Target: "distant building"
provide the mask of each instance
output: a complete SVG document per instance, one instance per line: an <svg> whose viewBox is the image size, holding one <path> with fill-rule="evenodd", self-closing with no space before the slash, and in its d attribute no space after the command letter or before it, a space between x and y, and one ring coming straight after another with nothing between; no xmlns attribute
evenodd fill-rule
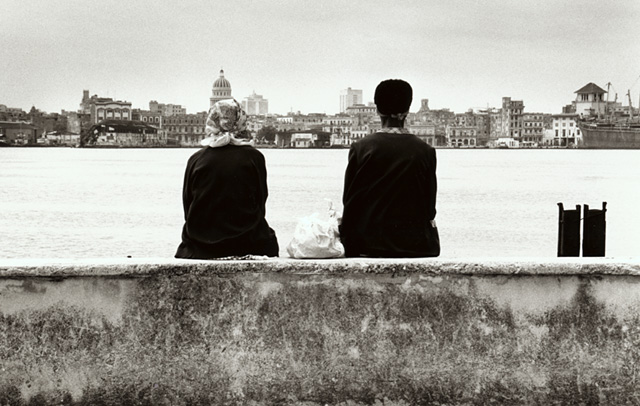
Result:
<svg viewBox="0 0 640 406"><path fill-rule="evenodd" d="M168 144L172 145L189 146L200 146L200 141L205 138L205 127L208 114L206 111L194 114L176 115L163 118L163 129L166 134Z"/></svg>
<svg viewBox="0 0 640 406"><path fill-rule="evenodd" d="M231 85L229 81L224 77L224 72L221 68L219 78L214 81L212 88L212 95L210 98L210 108L218 101L232 98L232 94Z"/></svg>
<svg viewBox="0 0 640 406"><path fill-rule="evenodd" d="M352 126L354 121L353 117L345 115L337 115L333 116L327 116L322 119L322 131L326 132L333 135L333 139L349 139L348 144L355 142L358 138L353 138L354 134L352 134ZM361 136L361 132L356 133Z"/></svg>
<svg viewBox="0 0 640 406"><path fill-rule="evenodd" d="M340 113L345 113L349 107L358 104L363 104L362 90L356 89L351 89L350 87L341 91L340 96Z"/></svg>
<svg viewBox="0 0 640 406"><path fill-rule="evenodd" d="M0 105L0 121L10 121L15 122L25 120L27 120L27 113L20 108L12 108L5 105Z"/></svg>
<svg viewBox="0 0 640 406"><path fill-rule="evenodd" d="M525 107L523 101L511 100L511 97L502 97L501 124L501 138L512 138L520 141L523 127L523 119L522 115Z"/></svg>
<svg viewBox="0 0 640 406"><path fill-rule="evenodd" d="M520 139L521 143L526 146L534 146L541 145L543 141L545 129L545 114L541 113L522 113L522 127Z"/></svg>
<svg viewBox="0 0 640 406"><path fill-rule="evenodd" d="M160 129L163 128L164 116L160 110L153 111L149 110L133 109L132 114L132 120L137 121L141 121L148 124ZM173 116L172 113L169 117Z"/></svg>
<svg viewBox="0 0 640 406"><path fill-rule="evenodd" d="M449 145L456 147L475 147L477 144L477 128L473 125L458 125L454 126L447 126L447 137L449 141Z"/></svg>
<svg viewBox="0 0 640 406"><path fill-rule="evenodd" d="M606 107L606 100L604 95L608 92L593 83L589 83L573 93L576 93L575 108L575 112L579 115L587 115L595 114L597 115L605 113Z"/></svg>
<svg viewBox="0 0 640 406"><path fill-rule="evenodd" d="M159 103L155 100L149 101L149 111L152 113L157 113L163 116L167 116L180 115L187 114L186 108L184 108L180 105L168 104Z"/></svg>
<svg viewBox="0 0 640 406"><path fill-rule="evenodd" d="M0 142L12 145L19 145L36 144L38 129L36 126L23 122L16 122L0 121Z"/></svg>
<svg viewBox="0 0 640 406"><path fill-rule="evenodd" d="M52 131L44 134L37 140L39 144L48 145L56 145L77 146L80 142L80 135L66 132Z"/></svg>
<svg viewBox="0 0 640 406"><path fill-rule="evenodd" d="M128 146L132 147L147 146L163 146L167 144L166 139L161 131L151 125L138 121L108 119L92 126L81 138L82 145L108 146Z"/></svg>
<svg viewBox="0 0 640 406"><path fill-rule="evenodd" d="M433 146L438 145L436 137L436 125L431 122L422 122L417 120L407 126L409 131L425 142Z"/></svg>
<svg viewBox="0 0 640 406"><path fill-rule="evenodd" d="M67 116L59 113L50 113L42 112L34 107L33 106L27 115L27 120L33 125L38 128L38 134L40 135L45 133L57 131L58 132L67 132L68 125L67 120Z"/></svg>
<svg viewBox="0 0 640 406"><path fill-rule="evenodd" d="M131 108L132 104L130 102L113 100L112 98L107 98L99 97L96 95L89 97L89 90L84 90L79 112L85 114L89 114L91 125L96 124L100 121L105 120L131 120Z"/></svg>
<svg viewBox="0 0 640 406"><path fill-rule="evenodd" d="M263 96L255 93L255 90L250 96L246 97L242 102L242 106L245 112L249 115L264 115L268 114L268 100L263 98Z"/></svg>
<svg viewBox="0 0 640 406"><path fill-rule="evenodd" d="M310 133L291 133L291 147L298 148L308 148L314 146L317 138L316 134Z"/></svg>
<svg viewBox="0 0 640 406"><path fill-rule="evenodd" d="M578 127L576 122L578 115L574 113L564 114L556 114L552 115L552 129L546 132L550 134L547 138L547 143L556 146L563 146L576 145L581 142L582 136L580 129Z"/></svg>

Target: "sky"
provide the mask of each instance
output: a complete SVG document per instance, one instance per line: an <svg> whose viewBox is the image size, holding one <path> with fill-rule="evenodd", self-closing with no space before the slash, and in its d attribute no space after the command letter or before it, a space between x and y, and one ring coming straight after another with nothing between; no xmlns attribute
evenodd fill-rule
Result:
<svg viewBox="0 0 640 406"><path fill-rule="evenodd" d="M429 99L429 108L464 112L471 108L500 107L502 96L524 101L526 112L558 113L575 98L574 92L591 81L606 89L612 83L611 98L625 99L630 89L634 106L638 105L640 87L640 1L562 0L515 1L403 0L292 0L172 1L0 0L0 104L29 110L33 106L46 112L77 111L85 88L92 94L131 102L134 108L148 109L150 101L183 105L190 114L208 109L212 86L222 68L232 87L232 96L240 101L254 92L269 100L269 113L285 114L291 112L337 114L341 89L362 89L365 103L371 102L378 82L391 78L405 79L413 86L414 98L411 111L418 111L421 99Z"/></svg>

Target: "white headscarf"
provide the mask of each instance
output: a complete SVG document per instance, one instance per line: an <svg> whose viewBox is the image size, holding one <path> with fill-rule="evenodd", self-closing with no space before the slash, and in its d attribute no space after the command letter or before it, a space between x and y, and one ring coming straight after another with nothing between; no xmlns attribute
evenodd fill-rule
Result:
<svg viewBox="0 0 640 406"><path fill-rule="evenodd" d="M207 137L200 142L204 146L208 146L213 148L220 147L230 144L239 146L246 145L253 145L253 140L246 130L246 124L247 118L246 114L239 103L234 99L225 99L217 102L210 109L206 123L205 132Z"/></svg>

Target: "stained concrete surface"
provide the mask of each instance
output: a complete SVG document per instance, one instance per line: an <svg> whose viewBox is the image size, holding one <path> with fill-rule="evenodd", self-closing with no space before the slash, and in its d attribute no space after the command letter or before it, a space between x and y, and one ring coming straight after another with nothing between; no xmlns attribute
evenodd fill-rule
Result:
<svg viewBox="0 0 640 406"><path fill-rule="evenodd" d="M253 258L248 260L198 261L146 259L54 260L0 260L0 404L139 405L262 405L279 404L330 405L559 404L637 404L640 393L637 385L640 356L640 265L637 260L588 259L528 260L391 260L351 259L311 261Z"/></svg>

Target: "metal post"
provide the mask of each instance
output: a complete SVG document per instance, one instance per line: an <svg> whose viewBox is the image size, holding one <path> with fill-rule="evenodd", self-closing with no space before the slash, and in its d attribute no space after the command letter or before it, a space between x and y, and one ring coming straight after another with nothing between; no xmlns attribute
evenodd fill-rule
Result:
<svg viewBox="0 0 640 406"><path fill-rule="evenodd" d="M558 257L565 257L569 256L576 257L580 256L580 228L581 206L576 204L576 210L564 210L563 203L558 203L559 209L558 234Z"/></svg>
<svg viewBox="0 0 640 406"><path fill-rule="evenodd" d="M607 202L602 202L602 210L590 210L588 205L584 204L583 240L582 247L583 257L605 257L606 226L606 208Z"/></svg>

